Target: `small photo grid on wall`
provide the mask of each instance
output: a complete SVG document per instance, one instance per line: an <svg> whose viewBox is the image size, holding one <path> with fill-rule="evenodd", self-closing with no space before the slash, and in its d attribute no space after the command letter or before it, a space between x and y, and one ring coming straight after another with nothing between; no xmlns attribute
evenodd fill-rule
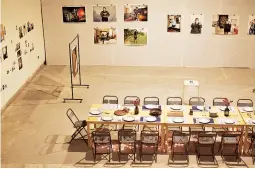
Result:
<svg viewBox="0 0 255 169"><path fill-rule="evenodd" d="M18 57L18 63L19 69L20 71L23 67L22 57L20 57L19 59Z"/></svg>
<svg viewBox="0 0 255 169"><path fill-rule="evenodd" d="M103 44L101 45L108 44L116 44L117 42L117 35L116 28L94 28L94 44Z"/></svg>
<svg viewBox="0 0 255 169"><path fill-rule="evenodd" d="M86 19L85 6L81 6L79 7L62 7L63 18L63 22L86 22Z"/></svg>
<svg viewBox="0 0 255 169"><path fill-rule="evenodd" d="M202 29L204 20L204 15L202 14L191 14L191 22L190 26L191 28L190 33L193 34L200 34L202 33Z"/></svg>
<svg viewBox="0 0 255 169"><path fill-rule="evenodd" d="M248 35L255 35L255 14L253 14L249 16L248 25Z"/></svg>
<svg viewBox="0 0 255 169"><path fill-rule="evenodd" d="M124 21L128 22L133 21L148 21L148 6L144 4L128 4L124 6Z"/></svg>
<svg viewBox="0 0 255 169"><path fill-rule="evenodd" d="M213 15L212 27L213 29L213 34L220 35L237 35L239 30L239 16L237 15L221 15L217 14L219 15Z"/></svg>
<svg viewBox="0 0 255 169"><path fill-rule="evenodd" d="M109 5L94 5L93 8L93 21L96 22L115 22L117 21L116 12L116 5L112 5L113 4Z"/></svg>
<svg viewBox="0 0 255 169"><path fill-rule="evenodd" d="M4 25L2 24L0 24L0 42L4 41L5 40L6 30Z"/></svg>
<svg viewBox="0 0 255 169"><path fill-rule="evenodd" d="M167 32L180 32L181 30L181 15L168 15L167 18Z"/></svg>
<svg viewBox="0 0 255 169"><path fill-rule="evenodd" d="M126 28L128 29L124 29L124 43L125 45L136 46L145 46L147 45L148 31L146 28Z"/></svg>

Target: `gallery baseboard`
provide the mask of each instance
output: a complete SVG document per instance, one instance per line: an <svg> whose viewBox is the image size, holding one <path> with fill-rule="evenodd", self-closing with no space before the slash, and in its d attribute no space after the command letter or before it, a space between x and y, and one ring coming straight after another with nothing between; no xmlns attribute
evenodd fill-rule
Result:
<svg viewBox="0 0 255 169"><path fill-rule="evenodd" d="M6 109L14 100L21 92L22 90L23 92L23 89L27 86L28 82L32 80L35 76L45 65L43 62L38 69L32 74L33 75L29 77L26 81L19 89L6 103L1 109L1 115Z"/></svg>

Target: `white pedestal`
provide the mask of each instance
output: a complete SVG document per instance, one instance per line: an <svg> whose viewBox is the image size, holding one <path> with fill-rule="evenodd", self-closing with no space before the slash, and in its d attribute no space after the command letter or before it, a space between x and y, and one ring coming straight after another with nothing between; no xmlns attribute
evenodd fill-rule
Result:
<svg viewBox="0 0 255 169"><path fill-rule="evenodd" d="M186 80L184 81L183 90L183 103L185 104L189 104L189 99L192 97L199 97L199 81L195 80Z"/></svg>

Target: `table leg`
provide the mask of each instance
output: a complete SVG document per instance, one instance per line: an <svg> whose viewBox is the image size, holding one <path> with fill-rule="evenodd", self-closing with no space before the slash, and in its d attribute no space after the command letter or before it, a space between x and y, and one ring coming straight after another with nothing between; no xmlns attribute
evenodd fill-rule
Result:
<svg viewBox="0 0 255 169"><path fill-rule="evenodd" d="M88 143L88 147L91 148L91 139L90 128L90 124L91 123L87 122L87 131Z"/></svg>
<svg viewBox="0 0 255 169"><path fill-rule="evenodd" d="M163 123L161 126L161 144L162 152L165 152L165 126Z"/></svg>

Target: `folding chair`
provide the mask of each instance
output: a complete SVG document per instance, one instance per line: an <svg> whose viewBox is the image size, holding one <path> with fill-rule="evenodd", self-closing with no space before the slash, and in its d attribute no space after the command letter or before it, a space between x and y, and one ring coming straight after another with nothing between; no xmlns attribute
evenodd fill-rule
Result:
<svg viewBox="0 0 255 169"><path fill-rule="evenodd" d="M94 163L96 160L96 156L98 155L102 155L102 156L110 162L111 158L110 153L111 155L112 149L111 136L109 131L95 131L93 132L92 133L92 137L93 141L92 150L94 159ZM110 157L107 159L107 154Z"/></svg>
<svg viewBox="0 0 255 169"><path fill-rule="evenodd" d="M150 131L144 130L142 131L141 132L141 136L140 153L140 162L142 162L142 157L145 155L152 155L153 161L154 159L156 163L157 161L157 154L158 148L159 136L159 132L157 131Z"/></svg>
<svg viewBox="0 0 255 169"><path fill-rule="evenodd" d="M165 104L170 105L182 105L183 101L182 103L182 98L180 97L168 97L167 99L167 103ZM182 131L182 127L181 126L171 127L173 126L168 126L168 131Z"/></svg>
<svg viewBox="0 0 255 169"><path fill-rule="evenodd" d="M159 98L157 97L145 97L144 100L144 105L159 105L160 103L159 102ZM156 126L152 125L154 126L150 125L144 125L143 129L144 131L146 127L147 129L152 130L157 130L158 131L159 130L159 126Z"/></svg>
<svg viewBox="0 0 255 169"><path fill-rule="evenodd" d="M119 163L121 160L121 155L128 155L128 157L132 159L135 163L136 146L136 131L132 130L128 130L122 129L118 131L118 138L119 150L118 154L119 158Z"/></svg>
<svg viewBox="0 0 255 169"><path fill-rule="evenodd" d="M228 98L217 97L213 99L213 106L225 106L224 100ZM228 129L224 127L213 127L213 130L217 132L218 135L221 135L219 134L228 130Z"/></svg>
<svg viewBox="0 0 255 169"><path fill-rule="evenodd" d="M128 105L134 105L133 101L134 103L135 100L139 100L141 99L137 96L126 96L124 99L124 105L130 106ZM137 131L139 131L139 125L123 125L123 129L133 129Z"/></svg>
<svg viewBox="0 0 255 169"><path fill-rule="evenodd" d="M237 102L237 107L253 107L253 101L250 99L239 99Z"/></svg>
<svg viewBox="0 0 255 169"><path fill-rule="evenodd" d="M67 116L72 123L74 128L76 129L74 133L72 134L71 138L72 138L70 142L68 143L70 143L75 139L78 134L82 137L86 144L87 144L87 142L85 138L86 135L87 137L87 132L85 128L87 125L87 124L86 120L84 120L80 121L74 112L71 108L69 108L66 113ZM84 135L80 132L85 131L86 134Z"/></svg>

